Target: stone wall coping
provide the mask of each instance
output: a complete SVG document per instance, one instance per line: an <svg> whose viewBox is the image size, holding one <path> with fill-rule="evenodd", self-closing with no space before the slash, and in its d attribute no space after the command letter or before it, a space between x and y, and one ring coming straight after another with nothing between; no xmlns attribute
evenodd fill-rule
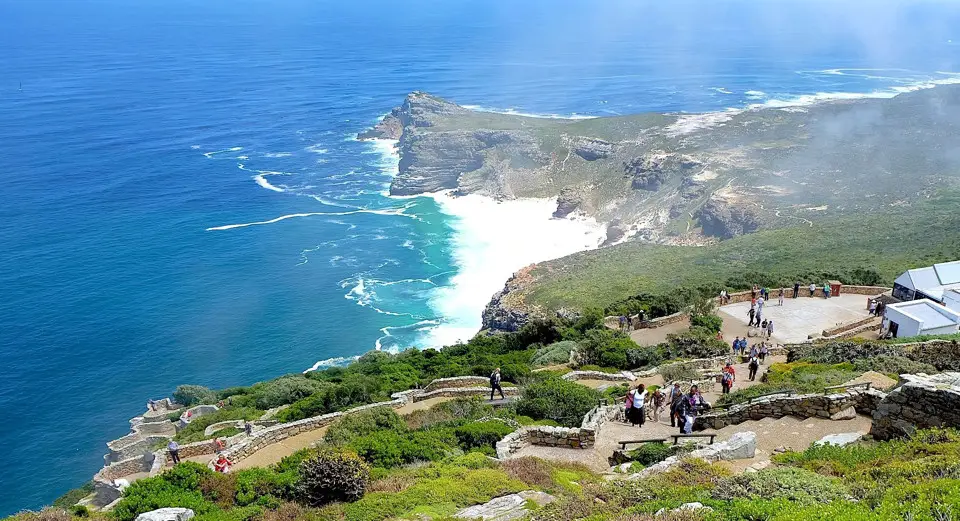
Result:
<svg viewBox="0 0 960 521"><path fill-rule="evenodd" d="M423 389L424 393L444 388L454 388L473 387L485 385L489 382L489 378L480 376L459 376L454 377L435 379L428 384ZM463 385L465 383L470 385Z"/></svg>

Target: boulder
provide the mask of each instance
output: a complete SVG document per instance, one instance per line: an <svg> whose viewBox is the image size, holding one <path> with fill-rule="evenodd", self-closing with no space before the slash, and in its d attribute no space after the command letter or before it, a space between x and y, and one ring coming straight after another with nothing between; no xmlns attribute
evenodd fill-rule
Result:
<svg viewBox="0 0 960 521"><path fill-rule="evenodd" d="M815 442L815 445L825 445L827 444L839 446L845 446L856 442L863 438L863 434L855 432L853 433L841 433L828 435Z"/></svg>
<svg viewBox="0 0 960 521"><path fill-rule="evenodd" d="M699 502L694 502L690 503L686 503L675 509L668 510L671 513L678 513L699 511L706 512L713 511L713 508L706 506ZM657 511L655 515L660 516L668 512L666 508L664 508Z"/></svg>
<svg viewBox="0 0 960 521"><path fill-rule="evenodd" d="M537 491L525 491L518 493L499 497L481 505L477 505L463 509L457 512L453 517L464 519L481 519L485 521L511 521L525 517L528 513L526 507L529 500L541 506L552 502L556 499L548 494Z"/></svg>
<svg viewBox="0 0 960 521"><path fill-rule="evenodd" d="M579 137L574 143L573 151L582 158L588 161L593 161L609 157L614 152L615 144L602 140L593 138Z"/></svg>
<svg viewBox="0 0 960 521"><path fill-rule="evenodd" d="M754 458L756 451L757 437L755 433L751 431L735 433L728 441L719 444L715 444L721 460L733 460Z"/></svg>
<svg viewBox="0 0 960 521"><path fill-rule="evenodd" d="M702 166L700 162L688 156L676 153L658 152L652 152L632 159L624 163L624 171L627 176L632 178L632 188L639 190L656 191L670 178L688 173L693 169Z"/></svg>
<svg viewBox="0 0 960 521"><path fill-rule="evenodd" d="M168 508L163 508L143 513L136 517L136 521L186 521L196 516L194 511L186 508L170 507Z"/></svg>
<svg viewBox="0 0 960 521"><path fill-rule="evenodd" d="M857 413L854 407L851 406L830 415L830 420L849 420L857 418Z"/></svg>

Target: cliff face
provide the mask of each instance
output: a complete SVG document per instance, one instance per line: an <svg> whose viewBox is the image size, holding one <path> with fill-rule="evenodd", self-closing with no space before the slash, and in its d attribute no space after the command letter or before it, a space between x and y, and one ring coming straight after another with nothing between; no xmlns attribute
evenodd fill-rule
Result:
<svg viewBox="0 0 960 521"><path fill-rule="evenodd" d="M709 115L650 114L577 120L537 118L470 110L423 92L414 92L373 128L358 135L360 139L398 139L400 169L389 190L396 196L451 190L458 194L476 193L499 199L527 197L557 198L556 219L582 213L608 225L607 244L632 240L677 245L702 245L746 234L862 213L926 198L940 187L960 185L960 86L945 86L884 99L845 100L800 107L749 109ZM522 320L511 311L489 309L487 325L501 324L505 329Z"/></svg>

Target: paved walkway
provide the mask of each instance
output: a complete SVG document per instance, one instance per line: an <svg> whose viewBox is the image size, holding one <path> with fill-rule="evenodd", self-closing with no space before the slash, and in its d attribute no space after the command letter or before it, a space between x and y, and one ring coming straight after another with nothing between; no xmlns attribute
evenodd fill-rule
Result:
<svg viewBox="0 0 960 521"><path fill-rule="evenodd" d="M763 317L774 320L774 330L773 341L781 343L793 343L806 341L809 335L848 322L868 317L867 296L861 295L843 295L829 299L802 297L795 299L785 299L784 306L778 306L776 297L763 306ZM719 310L721 316L724 320L724 338L731 340L735 336L745 336L749 328L746 325L750 301L722 306Z"/></svg>

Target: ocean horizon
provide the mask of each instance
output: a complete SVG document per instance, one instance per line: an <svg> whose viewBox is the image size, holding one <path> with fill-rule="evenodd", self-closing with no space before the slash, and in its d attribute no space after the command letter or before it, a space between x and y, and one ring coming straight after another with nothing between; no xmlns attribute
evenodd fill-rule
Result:
<svg viewBox="0 0 960 521"><path fill-rule="evenodd" d="M619 0L598 6L584 0L461 2L414 0L406 3L227 0L84 0L0 1L0 155L5 163L0 221L0 287L5 297L0 305L0 410L9 421L1 433L0 516L43 505L91 478L102 465L107 442L128 432L127 420L143 412L146 400L169 396L179 383L216 388L249 384L289 373L347 363L367 351L438 347L469 339L480 328L482 308L513 272L526 265L598 246L604 228L588 219L552 219L553 200L496 201L478 196L388 196L399 162L392 142L355 139L414 90L426 91L477 110L545 117L580 118L651 112L687 113L683 125L718 124L730 110L795 107L837 99L881 98L960 81L960 5L934 1L840 2L788 0L766 4L736 0L705 4L689 0L654 6Z"/></svg>

